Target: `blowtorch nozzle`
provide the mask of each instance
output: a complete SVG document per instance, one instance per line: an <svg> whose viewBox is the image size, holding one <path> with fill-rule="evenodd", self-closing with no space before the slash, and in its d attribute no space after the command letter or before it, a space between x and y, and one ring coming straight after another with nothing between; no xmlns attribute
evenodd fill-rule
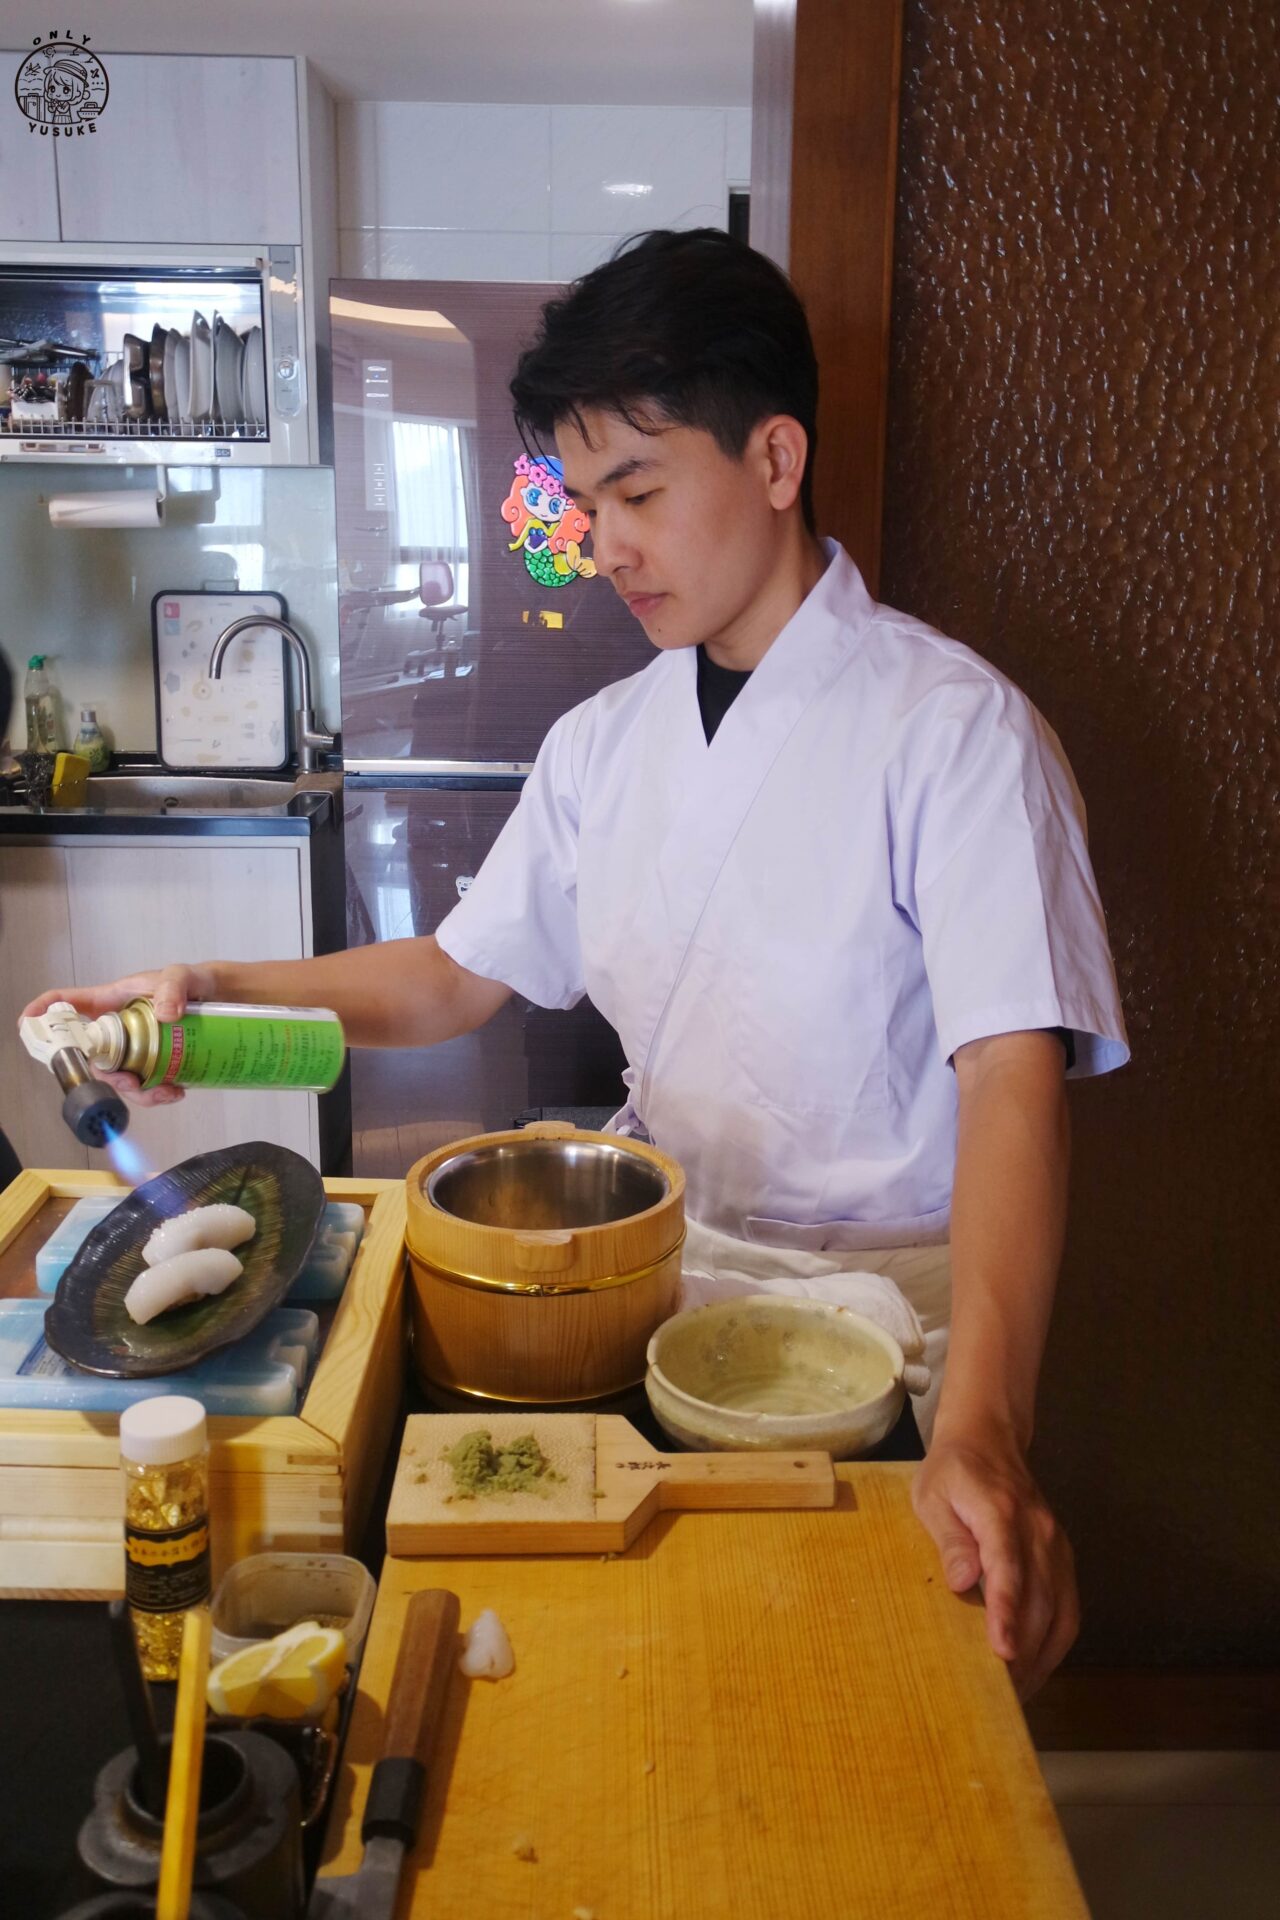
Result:
<svg viewBox="0 0 1280 1920"><path fill-rule="evenodd" d="M19 1025L23 1043L33 1058L51 1070L65 1094L62 1116L79 1142L97 1150L106 1147L112 1138L123 1134L128 1127L129 1109L113 1088L95 1077L90 1058L109 1066L113 1057L109 1047L101 1053L101 1023L90 1022L69 1001L52 1002L42 1015L24 1017Z"/></svg>
<svg viewBox="0 0 1280 1920"><path fill-rule="evenodd" d="M124 1134L128 1125L128 1107L112 1087L94 1077L84 1054L78 1047L64 1047L54 1054L48 1064L64 1091L61 1116L81 1144L97 1149L106 1148L111 1138Z"/></svg>

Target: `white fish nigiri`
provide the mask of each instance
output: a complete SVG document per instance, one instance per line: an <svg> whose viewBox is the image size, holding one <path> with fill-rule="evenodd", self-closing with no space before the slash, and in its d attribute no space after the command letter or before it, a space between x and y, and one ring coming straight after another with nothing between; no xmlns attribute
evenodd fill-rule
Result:
<svg viewBox="0 0 1280 1920"><path fill-rule="evenodd" d="M175 1256L200 1248L233 1249L253 1237L257 1229L256 1220L250 1212L238 1206L221 1203L197 1208L165 1221L153 1231L143 1250L143 1260L150 1267Z"/></svg>
<svg viewBox="0 0 1280 1920"><path fill-rule="evenodd" d="M242 1263L226 1248L203 1248L184 1252L142 1270L124 1295L125 1308L136 1324L144 1324L171 1308L199 1297L221 1293L243 1272Z"/></svg>
<svg viewBox="0 0 1280 1920"><path fill-rule="evenodd" d="M458 1661L459 1669L469 1677L483 1677L497 1680L506 1677L515 1669L514 1653L504 1626L493 1609L483 1609L466 1634L463 1650Z"/></svg>

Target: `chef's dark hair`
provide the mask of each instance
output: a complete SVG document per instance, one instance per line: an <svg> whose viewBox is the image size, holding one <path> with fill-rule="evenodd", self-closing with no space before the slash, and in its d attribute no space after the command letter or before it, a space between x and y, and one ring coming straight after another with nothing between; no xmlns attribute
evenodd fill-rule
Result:
<svg viewBox="0 0 1280 1920"><path fill-rule="evenodd" d="M557 424L570 419L581 432L585 409L612 412L640 430L653 430L653 421L707 430L727 456L740 459L753 427L772 414L790 415L804 427L809 448L800 495L805 524L813 532L812 470L816 443L818 365L802 303L784 274L763 255L719 229L652 231L623 242L610 260L578 280L543 309L540 337L522 353L511 386L517 425L527 450L536 454L550 445Z"/></svg>

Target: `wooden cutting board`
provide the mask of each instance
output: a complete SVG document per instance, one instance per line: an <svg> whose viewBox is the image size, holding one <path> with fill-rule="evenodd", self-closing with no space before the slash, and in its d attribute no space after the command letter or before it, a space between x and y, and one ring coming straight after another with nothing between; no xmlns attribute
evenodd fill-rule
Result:
<svg viewBox="0 0 1280 1920"><path fill-rule="evenodd" d="M836 1497L832 1462L826 1452L661 1454L619 1415L533 1414L420 1414L408 1418L387 1517L387 1549L400 1557L453 1553L542 1553L622 1551L661 1509L831 1507ZM550 1465L535 1491L462 1498L447 1455L461 1440L485 1431L497 1449L532 1433Z"/></svg>
<svg viewBox="0 0 1280 1920"><path fill-rule="evenodd" d="M491 1605L510 1631L517 1668L504 1682L454 1680L420 1834L400 1891L399 1920L569 1920L576 1910L602 1920L954 1920L1087 1920L1087 1911L1007 1673L988 1649L981 1607L951 1595L910 1505L911 1466L837 1466L834 1510L660 1514L621 1556L385 1561L327 1843L325 1872L352 1871L361 1858L360 1821L409 1595L427 1586L459 1592L464 1626Z"/></svg>

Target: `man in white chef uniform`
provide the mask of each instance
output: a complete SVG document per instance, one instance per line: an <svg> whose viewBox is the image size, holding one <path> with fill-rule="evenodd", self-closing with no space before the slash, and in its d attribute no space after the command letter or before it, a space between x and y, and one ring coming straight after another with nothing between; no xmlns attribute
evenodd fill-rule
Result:
<svg viewBox="0 0 1280 1920"><path fill-rule="evenodd" d="M841 1274L869 1271L892 1279L921 1322L935 1385L917 1409L929 1448L914 1485L915 1507L957 1592L984 1583L991 1643L1025 1694L1041 1682L1074 1640L1078 1615L1071 1551L1027 1468L1035 1390L1063 1240L1069 1153L1064 1078L1108 1071L1128 1053L1078 792L1055 736L1018 690L969 649L874 601L846 552L815 537L810 493L818 375L803 309L784 277L766 259L717 231L647 235L553 301L512 385L519 425L532 450L559 449L566 489L591 520L594 562L641 622L658 655L643 671L598 693L552 726L513 814L469 891L431 937L297 964L184 968L146 977L163 1018L191 996L313 1002L337 1009L354 1044L424 1044L475 1028L514 991L549 1009L590 997L622 1037L629 1101L615 1125L649 1137L686 1169L690 1265L733 1285L786 1276L839 1288Z"/></svg>

